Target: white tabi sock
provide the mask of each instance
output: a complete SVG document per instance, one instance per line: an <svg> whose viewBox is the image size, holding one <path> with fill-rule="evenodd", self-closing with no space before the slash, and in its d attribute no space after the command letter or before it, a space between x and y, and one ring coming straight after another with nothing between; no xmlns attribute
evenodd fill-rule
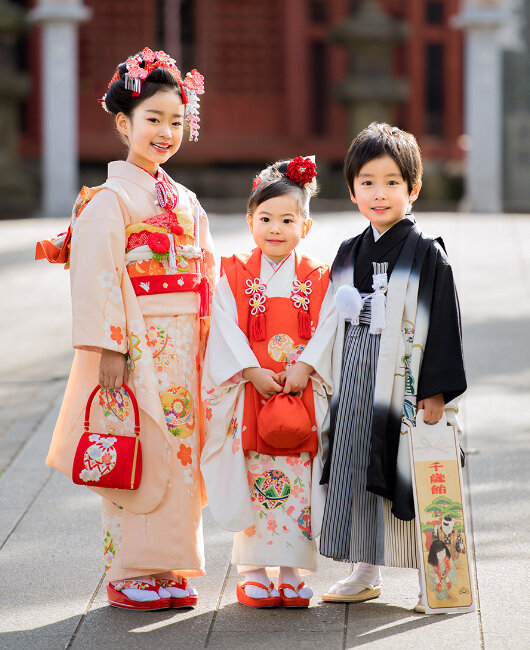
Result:
<svg viewBox="0 0 530 650"><path fill-rule="evenodd" d="M355 564L353 572L346 578L335 583L330 589L330 593L336 593L342 595L354 595L360 593L368 588L376 588L381 586L382 582L380 570L379 566L361 562Z"/></svg>
<svg viewBox="0 0 530 650"><path fill-rule="evenodd" d="M244 572L244 581L258 582L267 586L271 583L267 575L265 568L252 570ZM252 598L260 599L269 597L269 594L267 590L253 585L249 585L245 587L245 593ZM270 597L279 597L279 593L276 588L270 591Z"/></svg>
<svg viewBox="0 0 530 650"><path fill-rule="evenodd" d="M299 569L288 567L280 567L279 584L288 584L293 586L293 590L288 588L284 589L284 596L288 598L311 598L313 595L313 591L307 586L302 587L300 590L296 591L297 586L301 583Z"/></svg>

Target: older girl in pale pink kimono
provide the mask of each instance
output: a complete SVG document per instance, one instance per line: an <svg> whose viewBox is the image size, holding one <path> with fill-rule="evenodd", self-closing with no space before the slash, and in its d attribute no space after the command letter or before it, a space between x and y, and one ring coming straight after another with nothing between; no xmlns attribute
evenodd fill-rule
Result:
<svg viewBox="0 0 530 650"><path fill-rule="evenodd" d="M203 392L206 426L206 443L200 460L213 516L224 529L235 531L232 560L244 578L237 586L237 597L240 603L255 607L307 607L312 593L299 576L317 570L316 538L319 534L324 498L319 481L322 465L322 431L331 389L330 371L331 349L336 323L326 266L294 250L310 229L309 200L316 171L313 160L300 158L270 166L256 178L249 202L247 218L257 249L223 259L223 274L213 298L212 323L203 376ZM307 422L307 439L285 446L287 411L280 406L275 416L272 402L293 392L302 394L298 405ZM263 422L278 442L266 439L260 427L268 407L273 408ZM270 578L279 571L277 589Z"/></svg>
<svg viewBox="0 0 530 650"><path fill-rule="evenodd" d="M191 140L198 137L198 95L203 92L203 77L195 70L184 78L169 55L145 49L118 66L101 103L115 118L116 128L129 149L126 161L110 162L107 181L97 188L83 188L74 208L71 225L65 237L38 245L37 256L70 264L75 358L47 461L50 465L71 476L73 455L83 429L83 410L91 390L99 383L101 387L91 411L91 428L100 431L131 432L134 425L130 398L121 387L125 382L132 388L140 409L140 436L143 452L143 470L139 488L133 491L92 488L102 496L103 543L109 604L138 611L195 605L197 592L185 579L205 573L201 516L202 498L199 460L202 444L202 413L199 388L199 377L209 321L209 290L215 283L214 259L206 215L192 192L172 179L160 168L181 146L184 124L188 123Z"/></svg>

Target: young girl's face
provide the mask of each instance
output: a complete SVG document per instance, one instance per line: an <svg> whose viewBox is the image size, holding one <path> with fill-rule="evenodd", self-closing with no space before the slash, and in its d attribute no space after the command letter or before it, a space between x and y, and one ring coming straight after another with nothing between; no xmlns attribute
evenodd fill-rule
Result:
<svg viewBox="0 0 530 650"><path fill-rule="evenodd" d="M360 211L373 225L379 234L381 234L403 219L408 210L409 204L417 198L421 187L420 180L409 194L407 183L403 178L398 165L391 156L386 155L371 160L362 167L354 180L354 192L351 196L351 200L358 205Z"/></svg>
<svg viewBox="0 0 530 650"><path fill-rule="evenodd" d="M446 556L446 553L444 549L441 549L437 554L438 565L442 564Z"/></svg>
<svg viewBox="0 0 530 650"><path fill-rule="evenodd" d="M159 91L136 106L130 118L119 112L116 118L117 129L128 139L129 151L127 160L153 174L157 174L159 164L165 163L180 147L183 135L184 109L180 96L172 89Z"/></svg>
<svg viewBox="0 0 530 650"><path fill-rule="evenodd" d="M269 199L258 205L252 214L246 216L255 242L262 252L274 262L278 263L288 256L297 245L301 239L305 237L311 226L311 219L304 220L300 212L298 200L294 194L287 194Z"/></svg>

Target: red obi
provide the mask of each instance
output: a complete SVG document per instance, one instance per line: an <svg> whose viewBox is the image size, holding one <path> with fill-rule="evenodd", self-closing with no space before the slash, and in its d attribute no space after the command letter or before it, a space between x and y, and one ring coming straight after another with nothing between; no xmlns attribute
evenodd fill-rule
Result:
<svg viewBox="0 0 530 650"><path fill-rule="evenodd" d="M300 293L300 287L293 287L292 298L276 297L265 297L264 301L254 298L249 289L259 278L261 267L261 250L255 249L251 254L242 254L222 259L222 271L226 275L237 304L238 325L246 334L250 345L261 367L268 368L278 373L296 361L317 325L322 302L328 287L329 272L327 267L308 257L295 253L295 266L297 279L308 294ZM318 441L312 386L310 380L302 394L302 400L311 420L312 435L297 448L275 448L265 443L257 433L257 418L266 401L256 390L251 382L246 383L242 433L242 448L273 456L290 456L305 452L310 453L312 458L317 453ZM263 330L256 341L254 322L255 310L263 318L259 329ZM300 316L302 309L310 324L307 335ZM256 306L256 302L264 308L261 312ZM308 300L299 300L305 296Z"/></svg>

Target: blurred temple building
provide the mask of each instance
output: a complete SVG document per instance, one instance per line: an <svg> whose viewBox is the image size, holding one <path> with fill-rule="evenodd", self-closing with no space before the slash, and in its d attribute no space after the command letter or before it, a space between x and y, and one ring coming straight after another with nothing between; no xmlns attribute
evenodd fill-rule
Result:
<svg viewBox="0 0 530 650"><path fill-rule="evenodd" d="M96 99L104 94L117 63L146 46L163 49L175 57L183 73L195 67L205 76L206 92L201 103L201 134L198 144L185 144L167 168L202 197L246 197L252 176L271 161L300 154L316 154L324 198L348 199L340 169L348 145L356 131L373 119L386 119L415 134L423 151L425 170L422 208L454 208L463 196L466 151L470 140L465 135L465 27L459 28L454 19L462 10L463 0L269 0L261 2L230 0L72 0L90 10L90 18L78 24L78 88L79 92L78 149L81 171L80 183L97 184L104 180L106 162L124 156L124 146L112 132L111 118L102 110ZM23 101L19 127L19 153L27 169L41 179L38 164L43 154L42 85L42 26L33 26L16 41L17 66L33 81ZM519 162L530 155L529 89L513 97L503 131ZM530 78L523 39L530 40L530 27L506 67L504 94L511 96L518 73ZM29 11L41 4L67 5L71 0L10 0ZM530 209L529 183L520 183L523 194L516 209ZM481 7L506 2L517 5L519 0L466 0ZM504 173L521 172L520 167L504 156Z"/></svg>

